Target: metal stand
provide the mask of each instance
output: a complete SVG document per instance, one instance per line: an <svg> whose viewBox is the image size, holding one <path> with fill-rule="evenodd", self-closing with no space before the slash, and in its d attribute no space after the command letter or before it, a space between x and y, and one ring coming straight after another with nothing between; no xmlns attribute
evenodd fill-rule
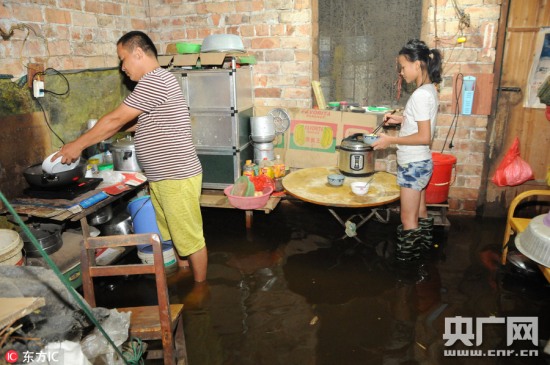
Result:
<svg viewBox="0 0 550 365"><path fill-rule="evenodd" d="M340 239L344 239L349 237L353 237L359 242L364 243L356 236L356 230L366 223L368 221L373 218L382 223L388 223L390 218L390 208L371 208L369 214L365 215L361 213L352 215L345 221L335 212L333 208L328 208L329 211L334 217L345 229L345 234ZM359 216L361 220L356 224L352 222L352 219ZM383 212L385 212L385 217L383 216Z"/></svg>

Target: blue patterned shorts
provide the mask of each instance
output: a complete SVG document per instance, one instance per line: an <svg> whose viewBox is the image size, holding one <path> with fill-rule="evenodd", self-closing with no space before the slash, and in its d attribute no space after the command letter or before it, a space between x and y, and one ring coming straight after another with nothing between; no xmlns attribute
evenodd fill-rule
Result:
<svg viewBox="0 0 550 365"><path fill-rule="evenodd" d="M431 160L427 160L409 163L404 166L398 165L397 170L397 182L399 186L416 190L421 191L426 188L432 175L433 171L433 161Z"/></svg>

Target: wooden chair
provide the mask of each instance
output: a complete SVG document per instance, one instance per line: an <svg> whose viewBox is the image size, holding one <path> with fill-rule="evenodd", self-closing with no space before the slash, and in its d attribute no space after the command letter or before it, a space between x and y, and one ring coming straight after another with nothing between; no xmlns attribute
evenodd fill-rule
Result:
<svg viewBox="0 0 550 365"><path fill-rule="evenodd" d="M502 265L506 264L508 249L508 245L511 235L523 232L527 227L532 218L528 218L518 217L514 215L517 207L521 202L529 197L536 196L550 196L550 190L529 190L517 195L512 201L508 210L506 226L504 231L503 246L501 260ZM546 278L550 281L550 269L539 265Z"/></svg>
<svg viewBox="0 0 550 365"><path fill-rule="evenodd" d="M187 364L187 357L182 318L183 304L169 304L169 300L161 242L157 234L132 234L130 235L123 235L96 237L89 237L84 240L83 247L81 251L81 267L84 297L92 307L96 307L93 278L99 277L150 274L155 275L158 301L158 305L137 307L117 308L119 312L131 312L129 332L131 336L144 340L162 340L162 351L147 351L147 358L163 358L166 365ZM129 264L100 266L96 264L95 255L96 249L145 245L153 245L154 264Z"/></svg>

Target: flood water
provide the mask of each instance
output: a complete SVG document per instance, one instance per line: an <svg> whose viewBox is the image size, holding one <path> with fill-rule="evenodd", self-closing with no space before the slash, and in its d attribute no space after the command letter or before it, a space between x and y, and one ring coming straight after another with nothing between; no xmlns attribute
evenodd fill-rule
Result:
<svg viewBox="0 0 550 365"><path fill-rule="evenodd" d="M185 302L185 331L190 365L236 364L240 365L429 364L547 364L550 357L542 351L550 335L550 288L536 267L528 261L525 268L499 264L504 223L504 219L482 220L471 217L448 216L451 227L435 226L435 239L439 247L418 264L398 265L391 258L399 218L397 213L391 212L389 224L371 220L356 230L361 242L349 237L341 239L345 230L324 207L288 200L283 202L271 213L255 212L252 230L246 231L244 212L230 209L203 209L204 227L209 253L208 286L192 293L193 281L188 271L180 271L168 277L171 302ZM117 283L104 286L123 305L134 305L145 296L154 297L146 287L155 285L142 278L131 293L117 295ZM446 319L473 323L473 327L445 328ZM457 356L448 350L479 350L484 356ZM527 317L536 320L521 328L514 325L514 317ZM355 211L340 210L339 214L345 219ZM477 321L494 322L475 326Z"/></svg>

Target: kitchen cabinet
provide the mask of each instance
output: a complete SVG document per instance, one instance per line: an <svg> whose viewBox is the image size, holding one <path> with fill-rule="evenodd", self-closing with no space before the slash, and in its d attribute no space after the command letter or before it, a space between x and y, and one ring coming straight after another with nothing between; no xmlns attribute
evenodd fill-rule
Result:
<svg viewBox="0 0 550 365"><path fill-rule="evenodd" d="M176 77L180 83L184 96L188 103L190 113L193 137L193 141L203 168L203 188L216 189L222 189L233 183L242 173L242 167L247 159L253 159L253 149L250 137L250 118L253 114L253 105L252 66L246 66L236 68L234 59L229 69L174 69L170 70Z"/></svg>

